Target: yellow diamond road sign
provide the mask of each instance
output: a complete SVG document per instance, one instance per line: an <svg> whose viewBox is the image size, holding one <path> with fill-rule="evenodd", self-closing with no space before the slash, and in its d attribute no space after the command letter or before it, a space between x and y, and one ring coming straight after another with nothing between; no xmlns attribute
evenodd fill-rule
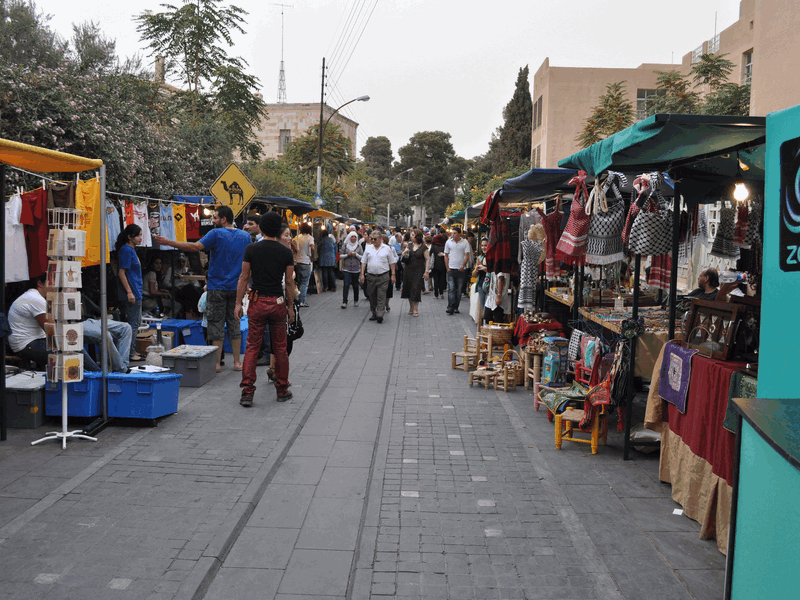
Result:
<svg viewBox="0 0 800 600"><path fill-rule="evenodd" d="M231 163L219 177L211 187L210 192L219 203L229 206L233 211L235 217L239 214L256 194L256 189L236 164Z"/></svg>

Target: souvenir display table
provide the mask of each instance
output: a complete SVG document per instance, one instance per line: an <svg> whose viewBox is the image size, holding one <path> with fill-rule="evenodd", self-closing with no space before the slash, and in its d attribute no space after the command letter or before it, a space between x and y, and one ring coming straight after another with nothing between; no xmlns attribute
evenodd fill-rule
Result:
<svg viewBox="0 0 800 600"><path fill-rule="evenodd" d="M723 427L731 391L732 377L745 366L744 362L722 361L695 354L691 363L691 374L686 395L685 413L681 413L675 405L663 402L658 393L662 355L656 360L646 412L645 427L662 431L659 478L672 485L672 498L684 507L685 514L701 525L700 535L701 539L716 538L718 548L725 554L727 549L732 493L733 462L735 435Z"/></svg>
<svg viewBox="0 0 800 600"><path fill-rule="evenodd" d="M640 317L644 317L645 333L637 339L637 346L635 376L647 378L651 375L655 363L664 344L668 341L667 326L668 312L663 310L651 308L641 308L639 312ZM620 336L620 323L631 316L631 310L617 311L611 308L580 308L579 313L584 319L598 324L616 334Z"/></svg>
<svg viewBox="0 0 800 600"><path fill-rule="evenodd" d="M546 296L566 306L571 309L573 305L573 297L570 288L552 288L544 292Z"/></svg>

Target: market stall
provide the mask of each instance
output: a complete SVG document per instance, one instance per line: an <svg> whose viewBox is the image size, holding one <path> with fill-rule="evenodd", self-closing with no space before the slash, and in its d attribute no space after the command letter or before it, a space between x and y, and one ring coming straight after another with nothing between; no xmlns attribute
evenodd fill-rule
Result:
<svg viewBox="0 0 800 600"><path fill-rule="evenodd" d="M100 202L105 202L105 167L101 159L90 159L37 147L0 138L0 190L5 201L6 173L7 166L36 174L43 173L78 173L89 170L98 170ZM7 423L5 400L5 373L0 382L0 440L5 440ZM105 219L98 219L101 223L99 235L101 241L100 256L104 256L107 250L106 243ZM108 348L103 343L101 353L103 379L107 376ZM69 433L66 426L66 413L62 420L63 428L59 433L65 443ZM103 340L107 338L107 318L103 311L101 330ZM101 297L105 302L105 271L101 268ZM5 257L7 252L5 235L0 244L0 255ZM5 308L5 284L0 294L0 307ZM0 355L4 369L6 361L5 345L3 342ZM3 275L2 280L6 281L5 261L0 261L0 271ZM1 218L3 229L6 232L6 212L4 208ZM104 397L103 418L107 418L107 398ZM47 224L46 214L44 219Z"/></svg>
<svg viewBox="0 0 800 600"><path fill-rule="evenodd" d="M754 167L758 161L754 149L764 143L764 118L679 115L654 115L561 161L559 166L582 169L597 177L608 171L642 172L650 174L648 189L657 191L665 184L674 189L674 198L679 199L683 196L690 208L707 201L710 193L731 184L736 177L757 178L764 171L756 168L741 169L746 156ZM673 338L675 331L679 237L681 212L678 203L669 211L663 204L655 209L661 228L670 230L669 249L672 259L669 264L669 304L668 337ZM642 252L635 252L633 296L631 319L636 323L639 319L639 295ZM628 458L630 445L631 411L627 411L624 446L624 459ZM635 363L636 337L630 343L631 362ZM629 406L633 396L633 370L630 370ZM649 209L641 206L638 212L646 213Z"/></svg>

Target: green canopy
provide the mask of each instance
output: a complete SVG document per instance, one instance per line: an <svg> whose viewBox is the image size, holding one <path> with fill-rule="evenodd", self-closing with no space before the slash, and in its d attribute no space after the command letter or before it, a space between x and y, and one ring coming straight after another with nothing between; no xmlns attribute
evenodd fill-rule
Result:
<svg viewBox="0 0 800 600"><path fill-rule="evenodd" d="M560 161L558 167L580 169L595 177L609 169L627 172L664 171L706 158L762 144L765 140L766 118L760 117L656 114Z"/></svg>

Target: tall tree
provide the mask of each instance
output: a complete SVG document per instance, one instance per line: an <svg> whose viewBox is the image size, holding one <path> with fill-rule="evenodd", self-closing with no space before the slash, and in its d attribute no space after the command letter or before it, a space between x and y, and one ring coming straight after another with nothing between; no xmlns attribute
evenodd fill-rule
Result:
<svg viewBox="0 0 800 600"><path fill-rule="evenodd" d="M499 131L499 140L498 147L494 160L495 173L523 165L530 166L531 159L532 101L528 77L530 72L527 65L519 71L513 96L503 111L504 124Z"/></svg>
<svg viewBox="0 0 800 600"><path fill-rule="evenodd" d="M594 107L592 114L586 120L582 131L576 139L583 149L588 147L600 140L619 131L633 124L633 107L631 102L625 97L624 86L625 81L607 84L605 93L600 97L598 105Z"/></svg>
<svg viewBox="0 0 800 600"><path fill-rule="evenodd" d="M676 71L660 72L659 70L656 89L657 94L648 112L650 115L658 113L685 114L697 114L698 106L700 99L699 93L692 91L690 84L685 77Z"/></svg>
<svg viewBox="0 0 800 600"><path fill-rule="evenodd" d="M78 25L73 25L73 37L71 41L72 49L72 60L77 70L82 73L88 73L101 74L110 73L116 62L116 42L104 36L97 25L92 20Z"/></svg>
<svg viewBox="0 0 800 600"><path fill-rule="evenodd" d="M384 136L369 137L362 148L361 153L366 166L366 173L370 176L379 179L385 179L390 176L392 164L394 160L394 156L392 152L390 139Z"/></svg>
<svg viewBox="0 0 800 600"><path fill-rule="evenodd" d="M440 131L425 131L414 134L406 145L399 149L400 163L396 168L396 172L401 172L409 168L413 168L410 179L413 193L423 193L437 186L443 186L425 195L424 203L430 212L442 212L447 205L451 204L454 198L454 180L463 178L463 166L456 161L457 156L450 140L451 134Z"/></svg>
<svg viewBox="0 0 800 600"><path fill-rule="evenodd" d="M339 126L329 122L323 132L323 197L330 197L329 189L343 176L351 172L354 166L350 140L343 135ZM297 138L290 143L280 160L292 166L298 173L302 174L309 186L315 185L318 161L319 139L319 125L314 125L307 130L306 134ZM310 194L313 197L315 190Z"/></svg>
<svg viewBox="0 0 800 600"><path fill-rule="evenodd" d="M37 12L34 3L29 0L0 0L0 62L11 65L36 66L54 68L63 63L67 50L67 43L48 27L50 17Z"/></svg>
<svg viewBox="0 0 800 600"><path fill-rule="evenodd" d="M240 57L229 57L223 45L233 46L234 35L246 33L242 26L246 12L237 6L219 7L217 0L184 0L181 7L164 4L165 11L158 13L144 12L136 18L141 39L148 43L153 55L166 57L167 73L177 73L180 80L184 82L193 106L197 111L202 104L202 94L209 90L215 102L211 106L224 113L224 120L236 135L238 148L247 158L257 158L261 151L261 145L254 132L254 127L266 113L266 105L258 94L259 79L244 72L248 64Z"/></svg>

